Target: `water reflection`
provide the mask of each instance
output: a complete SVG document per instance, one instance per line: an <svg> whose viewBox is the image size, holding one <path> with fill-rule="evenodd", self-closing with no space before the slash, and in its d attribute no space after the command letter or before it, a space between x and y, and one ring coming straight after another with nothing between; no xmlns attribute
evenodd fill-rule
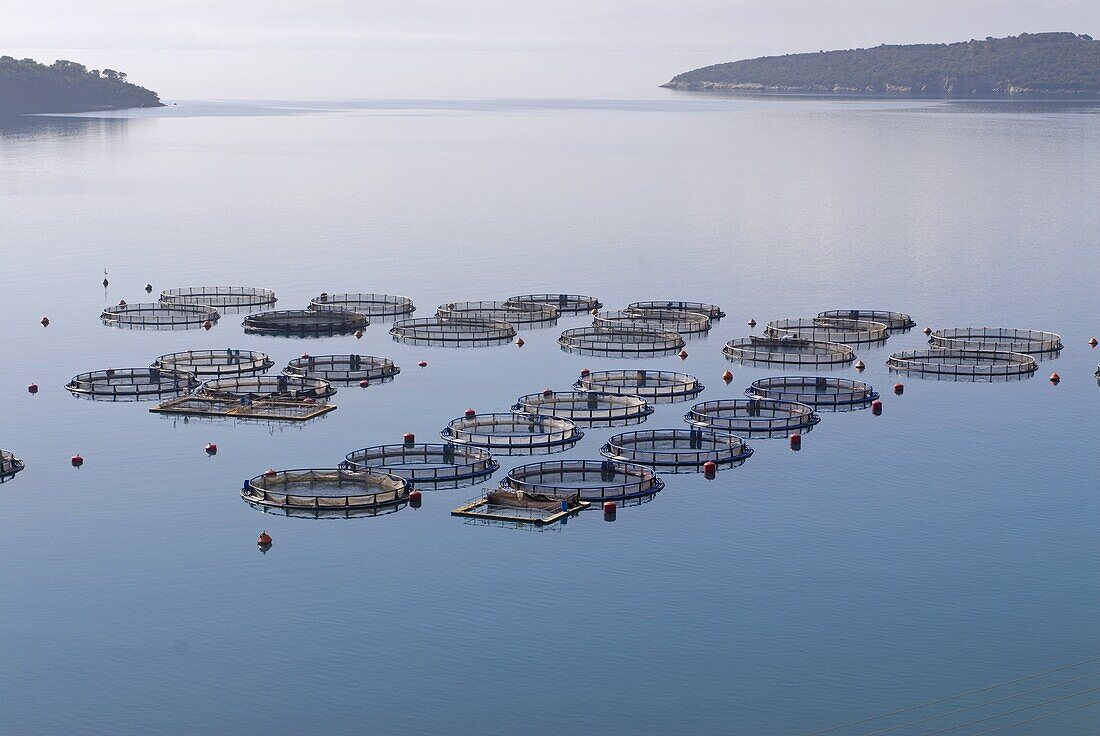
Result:
<svg viewBox="0 0 1100 736"><path fill-rule="evenodd" d="M123 136L135 121L127 118L106 118L30 116L0 116L0 140L7 142L39 142L43 140L66 141L79 139L86 140L98 140L117 139Z"/></svg>

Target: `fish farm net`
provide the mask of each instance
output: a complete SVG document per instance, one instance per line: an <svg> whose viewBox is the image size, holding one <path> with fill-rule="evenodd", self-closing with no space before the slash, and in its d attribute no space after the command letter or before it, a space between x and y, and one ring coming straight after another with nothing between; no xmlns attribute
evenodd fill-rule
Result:
<svg viewBox="0 0 1100 736"><path fill-rule="evenodd" d="M833 342L845 344L878 343L884 342L889 336L890 332L886 324L873 321L815 317L778 320L767 323L765 330L765 336L776 338L788 336L795 338L823 342Z"/></svg>
<svg viewBox="0 0 1100 736"><path fill-rule="evenodd" d="M645 421L654 410L648 402L638 396L601 393L594 391L567 391L563 392L545 391L521 396L511 409L515 412L567 418L578 423L603 426L635 424Z"/></svg>
<svg viewBox="0 0 1100 736"><path fill-rule="evenodd" d="M628 310L662 310L688 312L703 314L712 320L716 320L726 316L725 312L717 305L702 302L688 301L639 301L628 304Z"/></svg>
<svg viewBox="0 0 1100 736"><path fill-rule="evenodd" d="M341 468L348 470L373 470L404 478L415 486L452 487L478 482L491 476L499 467L489 451L479 447L450 444L429 444L408 443L375 446L356 450L347 454Z"/></svg>
<svg viewBox="0 0 1100 736"><path fill-rule="evenodd" d="M1022 353L1034 355L1040 355L1059 352L1064 347L1058 334L1039 330L989 327L964 327L935 330L929 335L929 342L935 348L954 349L974 351L992 351Z"/></svg>
<svg viewBox="0 0 1100 736"><path fill-rule="evenodd" d="M560 315L589 313L602 308L603 304L596 298L591 296L570 294L551 294L529 294L513 296L508 299L507 303L534 303L548 305L556 307Z"/></svg>
<svg viewBox="0 0 1100 736"><path fill-rule="evenodd" d="M185 371L201 377L263 373L275 365L266 353L235 349L223 350L191 350L172 353L159 356L154 363L155 368Z"/></svg>
<svg viewBox="0 0 1100 736"><path fill-rule="evenodd" d="M306 337L311 337L346 334L365 328L369 325L368 318L360 313L338 310L313 311L309 310L276 310L250 315L242 322L246 333Z"/></svg>
<svg viewBox="0 0 1100 736"><path fill-rule="evenodd" d="M241 489L241 496L248 502L259 506L323 511L341 515L344 511L398 506L407 503L410 487L405 479L392 475L371 470L353 471L338 469L295 469L266 473L245 481Z"/></svg>
<svg viewBox="0 0 1100 736"><path fill-rule="evenodd" d="M507 322L458 319L444 319L437 317L402 320L394 323L390 331L395 341L415 345L451 347L482 347L499 345L511 342L516 334L515 328Z"/></svg>
<svg viewBox="0 0 1100 736"><path fill-rule="evenodd" d="M0 449L0 482L8 480L12 478L18 473L25 469L25 463L11 452L7 450Z"/></svg>
<svg viewBox="0 0 1100 736"><path fill-rule="evenodd" d="M309 309L315 311L327 311L338 310L354 312L365 315L369 318L380 317L398 317L408 315L415 311L415 307L410 297L376 293L357 293L335 294L323 293L310 301Z"/></svg>
<svg viewBox="0 0 1100 736"><path fill-rule="evenodd" d="M270 399L299 401L305 399L324 400L336 393L336 389L325 379L279 375L268 376L230 377L210 380L202 384L198 395L209 397L242 400Z"/></svg>
<svg viewBox="0 0 1100 736"><path fill-rule="evenodd" d="M567 418L517 413L490 413L463 416L454 420L441 432L441 436L446 442L482 447L508 454L526 454L560 452L571 448L584 435L574 422Z"/></svg>
<svg viewBox="0 0 1100 736"><path fill-rule="evenodd" d="M610 501L619 501L652 496L664 488L664 483L651 468L640 465L611 460L563 460L522 465L512 469L500 483L502 489L562 498L577 496L583 501L593 502Z"/></svg>
<svg viewBox="0 0 1100 736"><path fill-rule="evenodd" d="M499 489L489 491L483 496L468 501L459 508L452 510L451 515L504 523L545 525L557 522L590 506L589 502L581 501L578 495L563 497Z"/></svg>
<svg viewBox="0 0 1100 736"><path fill-rule="evenodd" d="M223 311L242 311L257 307L272 305L277 301L275 292L269 289L231 286L206 286L168 289L161 292L160 301L164 303L175 304L207 305Z"/></svg>
<svg viewBox="0 0 1100 736"><path fill-rule="evenodd" d="M784 376L758 379L744 392L750 397L757 397L793 401L816 407L839 411L862 408L880 397L869 384L851 379L816 376Z"/></svg>
<svg viewBox="0 0 1100 736"><path fill-rule="evenodd" d="M811 406L797 402L758 398L726 399L702 402L694 405L684 418L687 423L696 427L723 430L753 437L785 437L794 432L801 433L811 431L820 419Z"/></svg>
<svg viewBox="0 0 1100 736"><path fill-rule="evenodd" d="M110 369L81 373L72 378L65 388L75 396L100 400L127 401L151 400L161 397L188 393L199 386L199 382L193 373L176 370L167 370L154 367Z"/></svg>
<svg viewBox="0 0 1100 736"><path fill-rule="evenodd" d="M596 326L567 329L561 333L558 342L563 351L584 355L636 358L641 357L653 357L674 354L685 346L682 336L674 332L633 327L602 327Z"/></svg>
<svg viewBox="0 0 1100 736"><path fill-rule="evenodd" d="M294 378L317 378L331 382L348 383L362 381L373 383L382 383L392 380L400 372L400 368L387 358L349 354L305 356L291 360L283 371L284 375Z"/></svg>
<svg viewBox="0 0 1100 736"><path fill-rule="evenodd" d="M626 309L598 313L593 316L593 327L623 329L637 328L673 332L682 335L700 335L710 331L711 319L705 314L693 312L655 309Z"/></svg>
<svg viewBox="0 0 1100 736"><path fill-rule="evenodd" d="M845 319L859 321L870 321L886 324L890 332L902 332L907 331L914 327L916 323L908 314L898 312L879 310L829 310L818 313L819 318Z"/></svg>
<svg viewBox="0 0 1100 736"><path fill-rule="evenodd" d="M931 349L924 350L896 352L889 357L886 364L892 372L944 380L998 381L1029 376L1038 368L1034 356L1022 353L986 350Z"/></svg>
<svg viewBox="0 0 1100 736"><path fill-rule="evenodd" d="M712 462L719 467L732 467L741 464L751 456L753 451L741 438L725 432L699 428L687 429L663 429L628 432L614 435L600 449L601 454L614 460L652 466L664 472L702 472L705 463Z"/></svg>
<svg viewBox="0 0 1100 736"><path fill-rule="evenodd" d="M699 394L704 388L697 378L688 374L668 371L626 370L592 372L588 376L582 375L574 384L574 389L622 395L631 395L638 396L653 403L663 403L689 400Z"/></svg>
<svg viewBox="0 0 1100 736"><path fill-rule="evenodd" d="M133 329L164 330L201 328L208 323L212 324L218 321L220 314L215 308L205 305L181 304L169 304L161 302L149 302L151 303L121 304L102 310L100 318L108 326Z"/></svg>
<svg viewBox="0 0 1100 736"><path fill-rule="evenodd" d="M855 352L850 346L839 343L824 342L790 337L775 338L752 336L727 342L723 349L723 353L729 360L744 363L800 365L844 365L855 361Z"/></svg>
<svg viewBox="0 0 1100 736"><path fill-rule="evenodd" d="M494 321L530 327L550 326L556 324L559 318L559 312L555 306L537 302L483 301L463 301L438 306L436 316L442 319L452 319Z"/></svg>

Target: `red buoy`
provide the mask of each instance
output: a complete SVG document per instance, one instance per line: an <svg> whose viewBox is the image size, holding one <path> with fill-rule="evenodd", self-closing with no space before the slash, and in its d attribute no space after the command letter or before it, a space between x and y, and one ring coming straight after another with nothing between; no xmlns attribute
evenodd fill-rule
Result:
<svg viewBox="0 0 1100 736"><path fill-rule="evenodd" d="M145 291L150 294L153 290L153 286L149 283L148 282L145 286Z"/></svg>
<svg viewBox="0 0 1100 736"><path fill-rule="evenodd" d="M754 319L750 318L747 323L750 328L754 328L755 327L757 323Z"/></svg>
<svg viewBox="0 0 1100 736"><path fill-rule="evenodd" d="M277 472L272 468L268 468L263 474L265 478L272 478L276 476Z"/></svg>
<svg viewBox="0 0 1100 736"><path fill-rule="evenodd" d="M426 361L422 360L418 362L418 366L422 368L427 366L428 365Z"/></svg>
<svg viewBox="0 0 1100 736"><path fill-rule="evenodd" d="M704 463L703 468L704 475L709 478L711 478L715 476L717 468L716 463L712 461L708 461Z"/></svg>
<svg viewBox="0 0 1100 736"><path fill-rule="evenodd" d="M798 433L794 433L789 436L789 443L790 449L795 451L800 450L801 446L801 435Z"/></svg>
<svg viewBox="0 0 1100 736"><path fill-rule="evenodd" d="M605 501L602 506L603 512L606 516L614 516L617 511L617 507L614 501Z"/></svg>
<svg viewBox="0 0 1100 736"><path fill-rule="evenodd" d="M360 339L362 338L364 333L361 329L358 329L353 333L356 339Z"/></svg>
<svg viewBox="0 0 1100 736"><path fill-rule="evenodd" d="M854 366L857 371L861 372L865 369L865 365L862 360L860 360L856 362Z"/></svg>
<svg viewBox="0 0 1100 736"><path fill-rule="evenodd" d="M71 457L71 463L73 467L80 467L84 464L84 459L79 454Z"/></svg>
<svg viewBox="0 0 1100 736"><path fill-rule="evenodd" d="M686 350L682 348L678 354L678 357L682 360L686 359L687 356L688 358L688 354Z"/></svg>
<svg viewBox="0 0 1100 736"><path fill-rule="evenodd" d="M27 389L30 394L37 394L39 389L38 384L34 383L29 384Z"/></svg>
<svg viewBox="0 0 1100 736"><path fill-rule="evenodd" d="M931 328L926 326L923 330L922 329L923 334L928 335L932 332Z"/></svg>
<svg viewBox="0 0 1100 736"><path fill-rule="evenodd" d="M1049 380L1052 384L1056 384L1060 382L1060 378L1059 373L1055 372L1050 375Z"/></svg>
<svg viewBox="0 0 1100 736"><path fill-rule="evenodd" d="M120 307L124 308L127 306L127 302L123 299L120 299L118 303L118 307Z"/></svg>
<svg viewBox="0 0 1100 736"><path fill-rule="evenodd" d="M410 504L414 507L420 507L422 502L422 495L420 491L416 490L411 490L408 497Z"/></svg>
<svg viewBox="0 0 1100 736"><path fill-rule="evenodd" d="M209 455L213 455L217 454L218 449L216 443L207 443L205 446L205 452Z"/></svg>
<svg viewBox="0 0 1100 736"><path fill-rule="evenodd" d="M583 377L587 377L591 374L590 373L589 369L585 368L583 368L580 372L580 376Z"/></svg>
<svg viewBox="0 0 1100 736"><path fill-rule="evenodd" d="M273 541L272 537L264 529L259 535L257 539L257 544L260 546L270 546Z"/></svg>
<svg viewBox="0 0 1100 736"><path fill-rule="evenodd" d="M1094 337L1089 339L1088 343L1091 347L1095 348L1098 344L1098 340Z"/></svg>
<svg viewBox="0 0 1100 736"><path fill-rule="evenodd" d="M875 415L881 415L883 406L881 400L874 400L871 405L872 413Z"/></svg>
<svg viewBox="0 0 1100 736"><path fill-rule="evenodd" d="M363 388L367 388L370 384L369 385L369 380L365 379L363 379L358 382L359 387Z"/></svg>
<svg viewBox="0 0 1100 736"><path fill-rule="evenodd" d="M203 329L208 331L212 328L212 324L210 320L205 320L202 324Z"/></svg>
<svg viewBox="0 0 1100 736"><path fill-rule="evenodd" d="M900 383L896 383L893 387L893 392L897 395L902 395L904 392L904 385Z"/></svg>
<svg viewBox="0 0 1100 736"><path fill-rule="evenodd" d="M553 396L554 392L551 388L548 387L544 389L542 393L543 397L549 397Z"/></svg>
<svg viewBox="0 0 1100 736"><path fill-rule="evenodd" d="M48 317L44 316L43 316L40 321L41 325L45 327L49 325L50 321Z"/></svg>
<svg viewBox="0 0 1100 736"><path fill-rule="evenodd" d="M413 444L415 441L415 437L414 433L408 432L403 435L403 440L405 444Z"/></svg>
<svg viewBox="0 0 1100 736"><path fill-rule="evenodd" d="M472 418L476 417L476 411L472 408L468 408L464 413L465 418Z"/></svg>
<svg viewBox="0 0 1100 736"><path fill-rule="evenodd" d="M522 347L525 343L523 339L521 337L517 337L515 341L515 343L518 347Z"/></svg>
<svg viewBox="0 0 1100 736"><path fill-rule="evenodd" d="M733 380L733 376L732 372L727 369L722 375L722 379L727 385Z"/></svg>

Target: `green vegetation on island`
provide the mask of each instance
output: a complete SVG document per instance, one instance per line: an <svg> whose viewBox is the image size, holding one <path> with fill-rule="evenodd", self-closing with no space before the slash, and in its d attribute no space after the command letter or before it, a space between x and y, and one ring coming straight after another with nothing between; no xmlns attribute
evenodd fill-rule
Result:
<svg viewBox="0 0 1100 736"><path fill-rule="evenodd" d="M928 96L1085 95L1100 95L1100 43L1089 36L1060 31L946 44L882 45L873 48L764 57L714 65L679 74L662 87L685 90L857 94L887 94Z"/></svg>
<svg viewBox="0 0 1100 736"><path fill-rule="evenodd" d="M110 69L88 70L84 65L59 59L49 66L30 59L18 60L10 56L0 56L0 114L61 113L107 110L140 107L162 107L157 93L126 81L126 73Z"/></svg>

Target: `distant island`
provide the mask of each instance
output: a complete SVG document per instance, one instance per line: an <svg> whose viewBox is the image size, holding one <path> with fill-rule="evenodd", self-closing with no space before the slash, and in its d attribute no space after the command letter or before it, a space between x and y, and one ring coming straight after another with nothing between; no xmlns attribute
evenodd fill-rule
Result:
<svg viewBox="0 0 1100 736"><path fill-rule="evenodd" d="M10 56L0 56L0 115L40 113L65 113L163 106L156 93L127 81L125 73L110 69L88 70L84 65L70 61L58 60L48 66L29 59L18 60Z"/></svg>
<svg viewBox="0 0 1100 736"><path fill-rule="evenodd" d="M1100 43L1087 36L1062 31L944 44L882 45L873 48L764 57L708 66L677 75L662 87L697 91L856 94L951 97L1030 95L1100 95Z"/></svg>

